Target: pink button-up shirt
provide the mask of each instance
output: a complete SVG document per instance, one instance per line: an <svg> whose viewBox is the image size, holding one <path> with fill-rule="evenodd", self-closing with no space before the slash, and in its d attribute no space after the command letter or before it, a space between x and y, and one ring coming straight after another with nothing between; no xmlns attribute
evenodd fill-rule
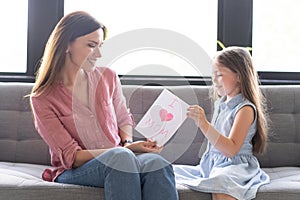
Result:
<svg viewBox="0 0 300 200"><path fill-rule="evenodd" d="M88 72L88 97L89 107L85 106L60 82L55 83L51 89L38 96L31 96L32 111L33 111L35 126L40 135L49 146L51 157L51 162L55 169L46 169L43 174L43 179L49 181L54 181L56 177L62 173L67 169L71 169L75 158L76 151L84 149L111 148L119 145L120 141L119 132L119 128L125 125L134 125L133 117L127 108L125 99L123 95L120 82L115 72L108 68L98 67L92 72Z"/></svg>

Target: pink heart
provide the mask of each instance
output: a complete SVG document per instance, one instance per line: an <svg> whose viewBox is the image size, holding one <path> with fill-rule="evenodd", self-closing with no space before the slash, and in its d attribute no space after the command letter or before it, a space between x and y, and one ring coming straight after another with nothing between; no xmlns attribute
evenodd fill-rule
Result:
<svg viewBox="0 0 300 200"><path fill-rule="evenodd" d="M173 114L172 113L168 113L168 111L164 109L161 109L159 112L159 114L162 122L163 121L169 121L173 119Z"/></svg>

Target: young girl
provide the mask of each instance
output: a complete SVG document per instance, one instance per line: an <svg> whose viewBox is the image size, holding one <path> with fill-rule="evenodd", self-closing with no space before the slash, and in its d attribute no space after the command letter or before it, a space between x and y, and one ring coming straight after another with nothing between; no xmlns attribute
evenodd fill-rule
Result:
<svg viewBox="0 0 300 200"><path fill-rule="evenodd" d="M105 67L95 67L95 61L101 57L100 47L106 36L106 27L87 13L78 11L64 16L58 23L49 38L30 98L36 128L49 147L51 155L51 163L55 169L46 169L43 174L43 179L47 181L104 188L105 194L105 199L110 200L130 199L135 200L145 199L150 200L174 200L178 198L172 165L159 155L155 153L160 150L153 141L138 141L132 142L132 132L133 120L126 106L119 79L115 72ZM135 152L142 153L136 156Z"/></svg>
<svg viewBox="0 0 300 200"><path fill-rule="evenodd" d="M258 81L257 74L254 70L250 53L245 49L237 47L230 47L218 52L214 59L213 78L213 86L214 92L219 98L215 103L214 115L211 124L207 121L204 110L199 106L193 105L188 108L187 117L192 118L208 140L208 146L198 166L186 166L180 165L174 166L176 181L192 189L203 192L212 193L213 200L240 199L245 200L255 198L257 190L260 186L269 182L269 177L260 167L257 159L252 153L262 153L266 147L268 126L263 97L258 86Z"/></svg>

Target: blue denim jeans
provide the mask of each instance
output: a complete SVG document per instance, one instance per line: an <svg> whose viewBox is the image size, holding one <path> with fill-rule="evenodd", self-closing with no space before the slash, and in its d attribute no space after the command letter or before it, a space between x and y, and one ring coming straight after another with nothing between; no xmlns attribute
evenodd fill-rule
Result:
<svg viewBox="0 0 300 200"><path fill-rule="evenodd" d="M148 153L136 155L126 148L117 147L109 150L79 167L79 168L67 170L56 178L55 182L80 185L98 187L104 188L106 200L177 200L178 197L172 165L159 155L158 154Z"/></svg>

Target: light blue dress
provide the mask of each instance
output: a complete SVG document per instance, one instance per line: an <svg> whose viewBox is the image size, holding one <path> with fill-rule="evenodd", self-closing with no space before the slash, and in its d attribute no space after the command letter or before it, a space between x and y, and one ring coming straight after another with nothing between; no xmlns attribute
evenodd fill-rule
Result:
<svg viewBox="0 0 300 200"><path fill-rule="evenodd" d="M240 200L246 200L255 198L258 189L261 185L269 183L269 176L261 169L257 159L252 152L252 145L251 141L256 131L256 117L250 128L244 143L241 149L235 157L229 158L225 156L216 149L208 142L207 148L198 166L178 165L174 165L174 169L177 183L197 191L209 193L222 193L230 195ZM256 115L256 106L242 96L242 94L238 94L229 101L225 103L226 97L223 97L215 103L215 110L211 124L223 135L228 136L232 127L236 113L244 106L249 105L253 107Z"/></svg>

